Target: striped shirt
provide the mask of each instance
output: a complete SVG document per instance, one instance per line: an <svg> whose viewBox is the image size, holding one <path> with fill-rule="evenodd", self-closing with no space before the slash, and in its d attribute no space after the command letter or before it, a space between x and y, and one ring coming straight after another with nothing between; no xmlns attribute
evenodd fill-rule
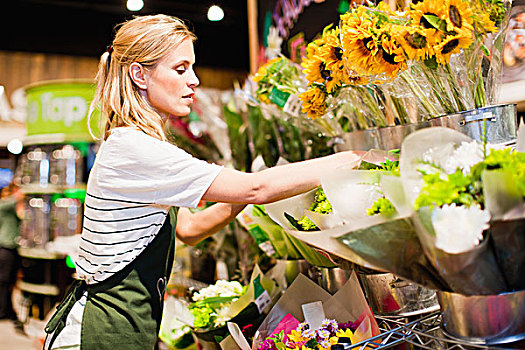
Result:
<svg viewBox="0 0 525 350"><path fill-rule="evenodd" d="M106 141L102 143L89 176L84 212L84 223L77 262L77 274L89 284L100 282L121 270L138 256L155 237L164 223L170 206L185 207L196 207L203 195L223 167L195 158L172 144L158 140L134 128L115 128Z"/></svg>

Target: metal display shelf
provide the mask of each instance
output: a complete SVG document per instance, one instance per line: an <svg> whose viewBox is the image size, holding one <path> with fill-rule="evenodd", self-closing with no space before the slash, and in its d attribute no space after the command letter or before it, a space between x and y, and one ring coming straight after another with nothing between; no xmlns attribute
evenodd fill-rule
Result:
<svg viewBox="0 0 525 350"><path fill-rule="evenodd" d="M477 349L509 349L504 347L499 347L484 345L479 345L467 343L448 338L441 332L441 312L438 311L424 315L417 319L412 321L408 318L376 316L381 333L377 336L370 338L366 340L352 345L347 349L386 349L395 348L401 345L400 349L404 349L403 344L411 344L413 349L427 349L431 350L438 349L452 349L457 350L462 349L466 350Z"/></svg>

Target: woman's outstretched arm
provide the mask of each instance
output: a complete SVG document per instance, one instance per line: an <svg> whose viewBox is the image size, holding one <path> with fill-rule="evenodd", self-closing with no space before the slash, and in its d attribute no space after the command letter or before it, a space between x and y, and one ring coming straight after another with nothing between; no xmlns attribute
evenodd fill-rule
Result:
<svg viewBox="0 0 525 350"><path fill-rule="evenodd" d="M218 231L236 217L248 203L259 204L266 204L306 192L320 185L321 177L324 173L335 171L338 166L356 164L365 152L341 152L333 155L271 168L255 173L246 173L226 168L222 170L207 190L202 199L207 201L220 202L194 214L184 207L180 209L177 218L176 236L186 244L193 245Z"/></svg>

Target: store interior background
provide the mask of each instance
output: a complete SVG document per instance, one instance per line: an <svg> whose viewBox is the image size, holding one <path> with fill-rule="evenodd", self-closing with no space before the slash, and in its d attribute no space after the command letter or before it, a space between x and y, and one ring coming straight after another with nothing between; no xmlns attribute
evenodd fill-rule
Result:
<svg viewBox="0 0 525 350"><path fill-rule="evenodd" d="M0 21L0 181L8 182L19 165L20 154L12 154L7 147L8 143L15 138L23 140L27 132L25 121L25 87L31 84L57 80L94 80L100 56L111 42L115 33L115 26L138 15L155 14L159 13L176 16L186 21L198 38L195 44L196 60L195 70L203 88L215 90L231 90L234 83L243 81L249 73L249 65L247 1L233 0L221 0L220 4L226 16L220 21L214 22L207 20L207 9L212 5L211 1L177 0L144 0L144 6L140 11L132 12L127 9L125 0L18 0L4 4L3 15L18 19L14 21ZM0 343L0 347L23 349L24 339L3 336L4 328L9 325L2 325L0 332L5 340L18 339L21 343ZM38 310L32 310L32 318L43 318ZM55 260L41 260L48 264L55 264ZM10 324L7 332L12 335ZM36 293L47 293L44 289ZM71 275L71 269L66 274ZM16 310L21 305L15 305Z"/></svg>
<svg viewBox="0 0 525 350"><path fill-rule="evenodd" d="M210 22L205 15L212 1L170 0L146 0L142 9L137 12L132 12L127 9L125 0L20 0L5 3L2 12L17 19L13 21L0 21L0 84L3 88L0 97L4 106L19 110L20 119L0 114L0 168L16 169L16 157L6 150L7 143L16 136L22 137L26 131L23 121L24 108L23 104L24 86L43 81L67 79L93 79L96 73L99 58L113 39L115 26L138 15L163 13L176 16L186 21L198 37L195 47L196 55L196 65L195 70L203 87L223 90L232 88L234 82L243 82L249 71L247 2L236 0L221 0L220 4L225 13L224 19L217 22Z"/></svg>

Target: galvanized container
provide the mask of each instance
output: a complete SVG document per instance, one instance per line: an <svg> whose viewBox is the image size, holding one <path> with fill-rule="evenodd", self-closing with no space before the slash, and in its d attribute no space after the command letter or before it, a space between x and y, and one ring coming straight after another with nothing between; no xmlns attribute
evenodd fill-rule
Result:
<svg viewBox="0 0 525 350"><path fill-rule="evenodd" d="M442 332L451 338L472 344L488 345L507 344L525 341L525 290L514 292L505 293L494 295L485 295L465 296L461 294L438 291L437 295L442 312Z"/></svg>
<svg viewBox="0 0 525 350"><path fill-rule="evenodd" d="M478 141L482 141L486 133L487 142L493 144L508 144L516 141L517 135L517 111L516 104L506 104L484 107L431 119L430 122L431 126L439 126L451 128L461 132Z"/></svg>
<svg viewBox="0 0 525 350"><path fill-rule="evenodd" d="M435 291L402 279L391 273L359 273L359 277L369 303L375 314L387 316L401 316L406 317L439 310L439 306Z"/></svg>
<svg viewBox="0 0 525 350"><path fill-rule="evenodd" d="M515 142L517 137L517 111L516 104L506 104L479 108L447 115L430 119L429 121L411 124L368 129L355 131L343 134L335 139L335 148L337 151L354 150L362 150L367 151L371 149L379 149L386 150L399 149L404 138L413 132L423 128L439 126L453 129L463 133L475 140L482 141L484 134L484 130L486 130L487 142L491 144L511 144Z"/></svg>

